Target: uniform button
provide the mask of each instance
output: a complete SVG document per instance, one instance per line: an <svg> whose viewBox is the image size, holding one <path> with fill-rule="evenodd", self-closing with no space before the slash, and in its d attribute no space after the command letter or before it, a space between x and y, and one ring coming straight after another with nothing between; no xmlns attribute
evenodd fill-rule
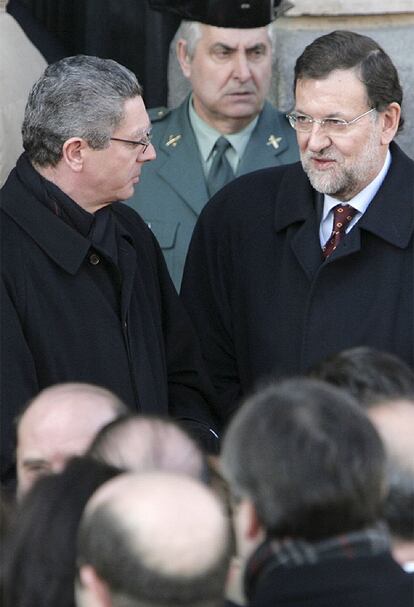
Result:
<svg viewBox="0 0 414 607"><path fill-rule="evenodd" d="M100 258L96 253L92 253L89 258L89 260L92 265L96 265L100 263Z"/></svg>

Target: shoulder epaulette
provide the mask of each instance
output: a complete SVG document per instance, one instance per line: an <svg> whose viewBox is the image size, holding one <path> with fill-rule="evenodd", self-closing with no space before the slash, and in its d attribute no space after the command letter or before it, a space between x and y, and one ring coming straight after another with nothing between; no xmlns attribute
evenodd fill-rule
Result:
<svg viewBox="0 0 414 607"><path fill-rule="evenodd" d="M156 108L152 108L148 110L148 114L151 121L152 123L157 122L162 120L171 113L171 109L165 107L158 107Z"/></svg>

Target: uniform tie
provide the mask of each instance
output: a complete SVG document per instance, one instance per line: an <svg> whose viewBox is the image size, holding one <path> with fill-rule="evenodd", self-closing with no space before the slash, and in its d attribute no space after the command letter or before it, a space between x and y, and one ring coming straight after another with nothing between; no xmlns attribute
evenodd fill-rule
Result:
<svg viewBox="0 0 414 607"><path fill-rule="evenodd" d="M215 151L215 155L207 178L207 186L210 196L212 196L226 184L234 178L234 173L225 155L226 150L231 146L230 142L224 137L219 137L216 142L214 147Z"/></svg>
<svg viewBox="0 0 414 607"><path fill-rule="evenodd" d="M346 233L346 229L354 217L358 210L349 205L343 205L339 204L333 208L334 214L332 233L323 247L323 255L326 259L335 250Z"/></svg>

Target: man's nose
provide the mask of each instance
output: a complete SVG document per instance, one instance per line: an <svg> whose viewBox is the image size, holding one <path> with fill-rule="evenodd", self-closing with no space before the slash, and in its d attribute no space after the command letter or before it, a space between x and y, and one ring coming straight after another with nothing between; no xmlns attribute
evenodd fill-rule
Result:
<svg viewBox="0 0 414 607"><path fill-rule="evenodd" d="M156 157L156 153L154 145L151 142L146 149L145 148L145 152L141 146L141 148L138 154L137 159L138 162L145 162L154 160Z"/></svg>
<svg viewBox="0 0 414 607"><path fill-rule="evenodd" d="M312 128L308 135L307 145L308 149L316 152L326 148L331 145L332 141L324 127L319 124L315 122L312 124Z"/></svg>
<svg viewBox="0 0 414 607"><path fill-rule="evenodd" d="M251 77L251 71L250 64L244 52L240 52L235 54L234 59L234 67L233 69L234 77L243 82L248 81Z"/></svg>

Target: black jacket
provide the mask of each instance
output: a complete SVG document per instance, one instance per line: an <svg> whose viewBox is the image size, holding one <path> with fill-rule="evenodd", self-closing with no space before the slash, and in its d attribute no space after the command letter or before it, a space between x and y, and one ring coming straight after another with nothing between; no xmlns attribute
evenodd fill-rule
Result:
<svg viewBox="0 0 414 607"><path fill-rule="evenodd" d="M391 144L392 163L383 183L363 216L327 260L323 261L319 235L319 218L316 196L300 163L267 169L240 177L221 190L204 209L195 228L186 263L181 294L199 333L203 353L220 401L223 421L227 420L237 404L238 399L266 377L301 373L328 356L347 348L364 345L391 352L414 366L414 163L396 144Z"/></svg>
<svg viewBox="0 0 414 607"><path fill-rule="evenodd" d="M256 570L246 587L249 607L411 607L414 594L414 579L413 574L406 573L392 558L390 554L362 557L351 559L339 558L306 565L273 568L271 561L263 564L261 569Z"/></svg>
<svg viewBox="0 0 414 607"><path fill-rule="evenodd" d="M32 169L32 178L27 178L27 169L19 171L23 157L1 191L1 245L2 249L1 338L2 351L1 370L2 470L9 466L12 447L12 420L29 398L45 387L58 382L79 381L99 384L115 392L134 410L149 413L170 414L177 418L193 420L207 428L212 422L212 413L207 403L211 398L210 385L203 372L198 344L187 315L170 280L159 246L151 232L135 212L121 203L116 203L110 208L119 229L118 269L91 248L91 242L57 216L39 200L38 173ZM116 296L112 302L104 286L110 283Z"/></svg>

